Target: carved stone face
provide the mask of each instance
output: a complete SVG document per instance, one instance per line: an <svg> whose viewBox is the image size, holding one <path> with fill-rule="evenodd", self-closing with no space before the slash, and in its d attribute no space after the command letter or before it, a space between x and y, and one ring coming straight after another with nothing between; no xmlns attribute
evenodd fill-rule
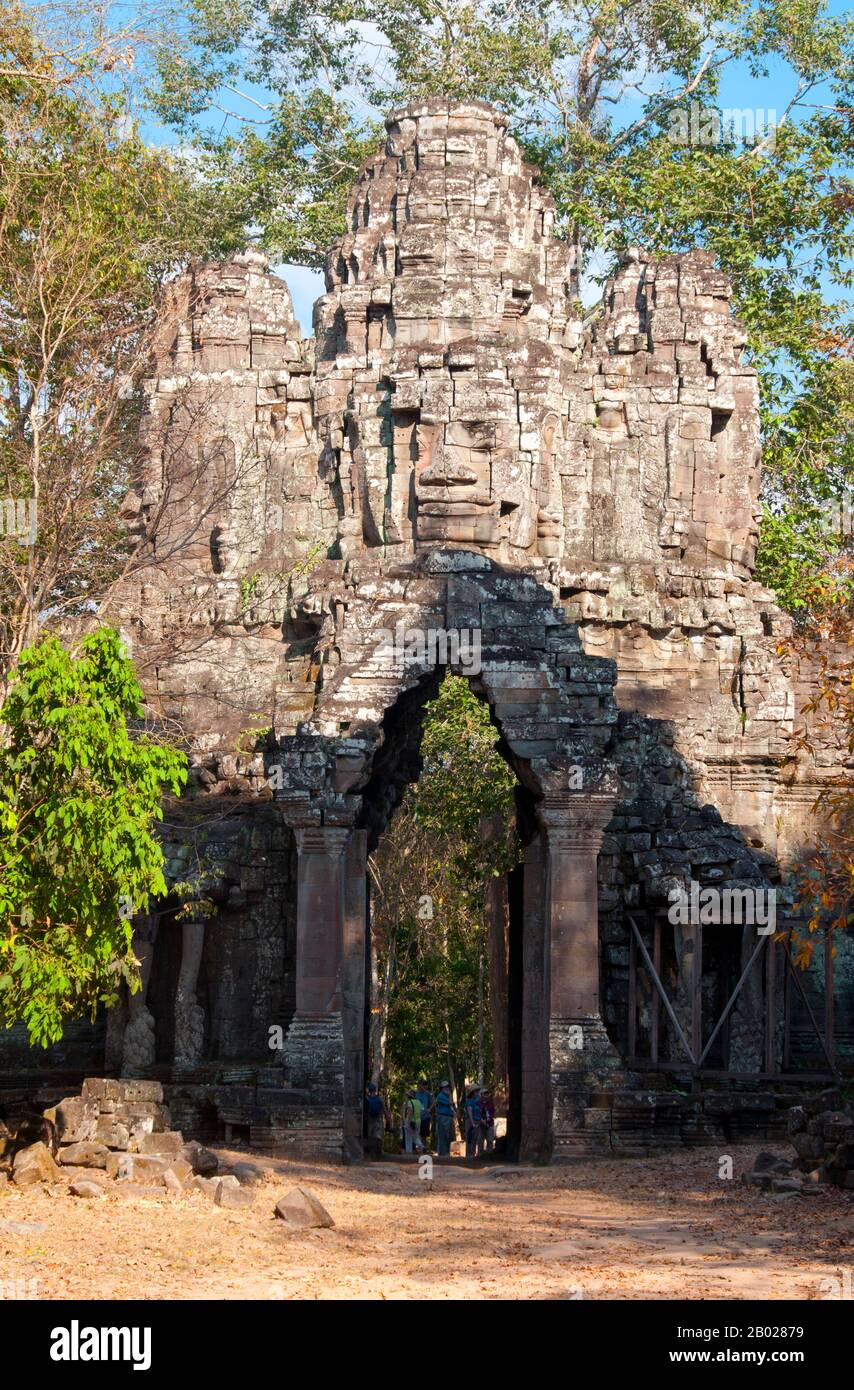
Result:
<svg viewBox="0 0 854 1390"><path fill-rule="evenodd" d="M418 545L450 544L498 550L504 542L525 549L531 546L536 536L536 450L521 450L518 398L510 383L483 379L467 373L449 377L449 393L454 392L449 419L437 418L428 406L414 413L409 454L414 466L415 537Z"/></svg>

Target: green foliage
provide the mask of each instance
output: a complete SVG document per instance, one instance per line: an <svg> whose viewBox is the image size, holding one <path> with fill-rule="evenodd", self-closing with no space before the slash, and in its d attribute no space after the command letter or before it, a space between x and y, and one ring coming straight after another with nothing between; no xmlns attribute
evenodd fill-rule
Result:
<svg viewBox="0 0 854 1390"><path fill-rule="evenodd" d="M186 779L186 758L132 728L141 713L141 691L117 633L104 627L83 639L76 654L66 650L52 637L24 650L2 712L5 738L0 756L0 1016L8 1026L23 1018L31 1042L46 1045L61 1038L64 1022L114 1000L120 980L136 983L136 966L131 949L131 916L146 907L150 895L165 895L162 852L151 832L165 788L177 794Z"/></svg>
<svg viewBox="0 0 854 1390"><path fill-rule="evenodd" d="M485 1071L492 1079L488 989L480 968L485 959L484 886L489 877L510 871L520 859L520 847L513 826L514 777L497 748L499 733L490 721L489 706L473 695L465 679L448 675L435 699L426 705L421 750L424 770L416 786L409 788L372 861L372 927L376 972L373 1006L380 1024L371 1041L376 1052L384 1033L383 1072L393 1102L400 1102L405 1086L423 1073L435 1081L451 1073L458 1084L478 1072L480 1047L478 997L481 988Z"/></svg>
<svg viewBox="0 0 854 1390"><path fill-rule="evenodd" d="M146 145L122 88L94 81L86 52L74 46L75 64L59 61L66 35L59 31L40 40L32 28L43 12L0 1L0 497L37 500L37 533L31 545L0 534L0 682L41 628L93 608L129 562L127 535L120 522L120 508L135 479L138 462L139 380L148 367L161 284L194 253L210 250L212 219L204 187L179 159Z"/></svg>
<svg viewBox="0 0 854 1390"><path fill-rule="evenodd" d="M757 578L775 588L783 605L804 620L819 614L835 594L840 599L854 595L854 580L846 559L851 556L854 521L854 364L849 357L835 356L816 367L807 390L797 395L791 408L768 422L765 460L766 496Z"/></svg>
<svg viewBox="0 0 854 1390"><path fill-rule="evenodd" d="M445 870L455 878L465 893L479 902L485 878L505 873L515 863L514 848L502 838L483 839L482 823L493 817L507 818L512 808L516 779L496 747L500 735L491 721L489 705L474 696L464 678L447 675L436 699L427 704L421 750L424 768L412 798L412 811L415 821L449 849Z"/></svg>

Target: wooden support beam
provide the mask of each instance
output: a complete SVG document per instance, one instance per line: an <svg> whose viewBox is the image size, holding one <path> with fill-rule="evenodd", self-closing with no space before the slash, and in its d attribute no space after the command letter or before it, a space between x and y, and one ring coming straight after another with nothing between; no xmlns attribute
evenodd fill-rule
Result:
<svg viewBox="0 0 854 1390"><path fill-rule="evenodd" d="M652 1060L657 1063L659 1059L660 1029L660 997L657 991L653 991L652 1008L651 1055ZM657 916L654 921L653 952L653 964L656 975L660 977L661 972L662 938L661 921Z"/></svg>
<svg viewBox="0 0 854 1390"><path fill-rule="evenodd" d="M765 1061L765 1072L774 1072L776 1068L776 1014L777 998L776 991L777 955L773 936L768 936L767 941L766 960Z"/></svg>

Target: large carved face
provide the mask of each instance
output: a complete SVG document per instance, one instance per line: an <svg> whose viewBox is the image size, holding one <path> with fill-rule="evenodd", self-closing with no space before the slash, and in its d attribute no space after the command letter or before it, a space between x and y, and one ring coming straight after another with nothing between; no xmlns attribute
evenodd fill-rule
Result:
<svg viewBox="0 0 854 1390"><path fill-rule="evenodd" d="M407 491L416 546L450 545L490 550L534 553L538 538L546 543L540 553L549 554L548 540L555 531L552 490L557 477L553 466L558 418L524 401L508 373L456 366L462 354L451 349L443 374L391 376L391 410L394 446L390 496Z"/></svg>
<svg viewBox="0 0 854 1390"><path fill-rule="evenodd" d="M420 421L416 433L415 495L417 508L416 535L417 542L469 544L491 548L510 538L511 526L519 544L519 521L530 529L530 468L520 456L517 445L518 426L515 421L476 407L475 397L480 393L485 400L487 392L471 388L472 402L445 422Z"/></svg>

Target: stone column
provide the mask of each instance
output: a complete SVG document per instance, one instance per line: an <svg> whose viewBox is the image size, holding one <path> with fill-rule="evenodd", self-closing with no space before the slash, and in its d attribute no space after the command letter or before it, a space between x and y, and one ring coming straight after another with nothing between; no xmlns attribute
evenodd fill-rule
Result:
<svg viewBox="0 0 854 1390"><path fill-rule="evenodd" d="M342 985L341 974L344 931L344 855L351 832L348 827L311 825L294 827L299 857L296 958L296 1010L287 1037L285 1056L286 1071L291 1085L313 1091L334 1092L340 1107L343 1084Z"/></svg>
<svg viewBox="0 0 854 1390"><path fill-rule="evenodd" d="M205 925L203 917L182 922L182 957L175 997L175 1032L174 1063L177 1070L190 1070L202 1061L204 1046L205 1014L196 997L196 990L204 943Z"/></svg>
<svg viewBox="0 0 854 1390"><path fill-rule="evenodd" d="M553 1156L565 1156L574 1149L598 1147L590 1130L592 1118L587 1114L592 1090L613 1084L621 1062L602 1021L600 999L597 860L605 828L613 812L614 794L593 792L546 798L537 809L548 847L547 913L549 930L549 1043L552 1089ZM576 1133L580 1128L588 1132L581 1141Z"/></svg>

